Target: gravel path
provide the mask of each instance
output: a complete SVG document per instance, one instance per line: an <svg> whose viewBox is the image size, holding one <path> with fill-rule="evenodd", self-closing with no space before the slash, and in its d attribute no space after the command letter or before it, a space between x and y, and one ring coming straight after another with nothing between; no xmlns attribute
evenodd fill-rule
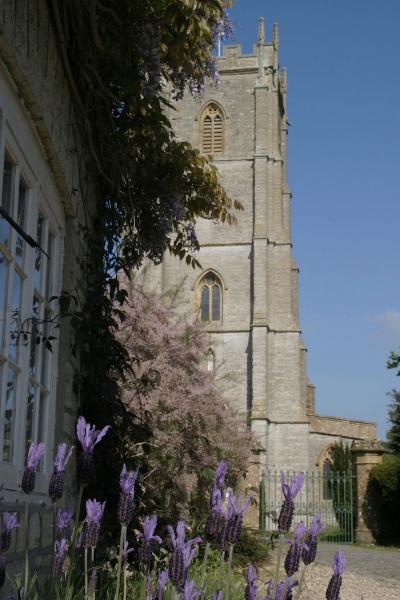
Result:
<svg viewBox="0 0 400 600"><path fill-rule="evenodd" d="M301 595L301 600L324 600L327 585L332 574L331 562L336 551L340 549L344 552L347 562L341 593L341 600L360 600L361 596L366 600L400 600L400 551L344 545L321 543L319 545L316 563L307 568ZM269 563L269 572L274 571Z"/></svg>

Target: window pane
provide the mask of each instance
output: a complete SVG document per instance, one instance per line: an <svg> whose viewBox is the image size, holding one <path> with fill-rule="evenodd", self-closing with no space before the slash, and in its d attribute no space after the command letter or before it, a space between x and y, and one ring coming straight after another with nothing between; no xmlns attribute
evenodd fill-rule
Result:
<svg viewBox="0 0 400 600"><path fill-rule="evenodd" d="M34 281L35 288L41 292L41 286L42 264L42 253L39 248L35 248ZM39 213L37 224L37 241L40 246L43 247L44 221L43 216Z"/></svg>
<svg viewBox="0 0 400 600"><path fill-rule="evenodd" d="M41 366L41 373L40 382L44 387L48 387L47 366L48 365L49 351L46 347L44 342L42 340L40 347L42 355ZM51 318L51 314L50 311L45 310L44 315L43 335L45 337L49 336L50 326L49 322Z"/></svg>
<svg viewBox="0 0 400 600"><path fill-rule="evenodd" d="M201 320L204 321L209 321L209 290L208 286L203 286L201 290Z"/></svg>
<svg viewBox="0 0 400 600"><path fill-rule="evenodd" d="M212 321L219 321L221 318L220 313L220 309L221 291L219 286L215 284L212 288Z"/></svg>
<svg viewBox="0 0 400 600"><path fill-rule="evenodd" d="M26 224L26 211L27 197L28 189L24 181L21 176L19 184L18 205L17 217L17 221L21 228L25 230ZM25 248L25 243L22 237L17 233L16 246L16 259L19 264L23 263Z"/></svg>
<svg viewBox="0 0 400 600"><path fill-rule="evenodd" d="M38 419L38 437L37 442L45 442L45 428L46 406L46 401L47 397L46 393L42 392L40 394L39 408Z"/></svg>
<svg viewBox="0 0 400 600"><path fill-rule="evenodd" d="M15 270L12 291L12 298L10 330L9 357L16 362L18 361L19 347L18 333L21 325L21 312L22 290L22 278Z"/></svg>
<svg viewBox="0 0 400 600"><path fill-rule="evenodd" d="M50 231L48 237L47 253L50 258L45 259L47 263L46 278L46 283L45 296L48 301L52 295L52 267L53 261L51 260L53 255L54 247L54 236Z"/></svg>
<svg viewBox="0 0 400 600"><path fill-rule="evenodd" d="M3 346L4 332L6 312L7 294L8 267L8 263L4 255L0 251L0 347L2 350Z"/></svg>
<svg viewBox="0 0 400 600"><path fill-rule="evenodd" d="M12 462L13 452L14 424L16 389L16 385L17 377L15 372L10 367L8 370L8 375L6 387L6 393L4 415L4 431L3 454L3 460L5 461Z"/></svg>
<svg viewBox="0 0 400 600"><path fill-rule="evenodd" d="M27 405L26 418L26 422L25 445L26 443L25 452L27 456L30 444L33 440L34 428L34 417L35 397L36 389L34 385L30 384L28 386L28 394Z"/></svg>
<svg viewBox="0 0 400 600"><path fill-rule="evenodd" d="M34 295L33 301L32 312L31 331L30 354L30 377L36 378L37 369L38 351L38 346L36 340L38 333L38 325L37 320L40 316L40 304L38 298Z"/></svg>
<svg viewBox="0 0 400 600"><path fill-rule="evenodd" d="M2 207L6 210L10 217L13 217L13 164L6 151L4 160L3 177L2 200ZM10 246L10 241L11 225L2 217L0 217L0 240L6 245Z"/></svg>

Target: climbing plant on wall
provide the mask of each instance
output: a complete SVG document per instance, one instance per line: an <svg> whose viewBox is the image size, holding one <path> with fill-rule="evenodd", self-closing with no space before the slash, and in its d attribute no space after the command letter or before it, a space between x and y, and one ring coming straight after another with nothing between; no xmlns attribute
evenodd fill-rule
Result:
<svg viewBox="0 0 400 600"><path fill-rule="evenodd" d="M225 10L229 3L221 0L94 0L65 2L61 0L47 0L59 52L72 96L85 154L81 170L80 188L96 195L96 206L82 232L87 251L82 262L86 292L83 298L63 297L64 314L69 315L75 331L75 350L82 366L75 388L86 417L101 426L112 422L112 431L102 447L98 465L106 474L96 486L104 484L106 495L118 473L113 460L125 455L121 432L140 442L152 435L145 425L135 424L120 398L117 383L133 372L131 358L115 334L124 318L122 307L126 291L120 288L118 274L123 271L128 275L147 258L160 263L164 252L170 252L196 268L198 243L195 228L196 219L203 213L230 224L235 221L234 211L242 206L228 197L219 182L215 166L188 143L176 140L166 110L173 110L173 102L185 93L201 94L206 76L217 82L213 48L218 37L229 34L230 24Z"/></svg>

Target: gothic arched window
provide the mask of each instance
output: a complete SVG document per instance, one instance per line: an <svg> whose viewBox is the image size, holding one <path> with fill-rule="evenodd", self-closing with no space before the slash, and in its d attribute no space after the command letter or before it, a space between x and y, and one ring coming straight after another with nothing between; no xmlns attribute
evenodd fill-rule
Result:
<svg viewBox="0 0 400 600"><path fill-rule="evenodd" d="M199 285L200 313L201 320L204 322L218 322L222 320L222 285L220 279L213 273L209 271L201 280Z"/></svg>
<svg viewBox="0 0 400 600"><path fill-rule="evenodd" d="M219 154L223 153L224 149L225 125L224 115L216 103L209 103L206 107L202 114L201 123L201 143L202 151L206 154Z"/></svg>

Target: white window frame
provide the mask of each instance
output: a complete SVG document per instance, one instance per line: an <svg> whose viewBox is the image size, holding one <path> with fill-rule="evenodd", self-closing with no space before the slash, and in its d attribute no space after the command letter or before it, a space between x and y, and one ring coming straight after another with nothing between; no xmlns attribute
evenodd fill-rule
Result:
<svg viewBox="0 0 400 600"><path fill-rule="evenodd" d="M28 114L0 65L0 203L2 191L5 149L15 164L14 182L14 201L12 218L17 222L17 207L20 177L22 176L28 188L24 231L36 240L37 217L40 211L45 220L42 239L43 249L47 250L49 230L54 237L54 246L50 262L42 255L41 293L45 294L46 281L45 266L50 266L52 274L52 283L49 296L60 294L61 289L63 242L65 227L65 215L53 177L39 141L29 119ZM12 463L3 461L4 405L6 381L1 381L0 396L0 481L5 483L3 495L8 500L15 500L19 494L21 478L25 462L26 409L28 396L30 345L19 344L19 365L12 365L18 373L14 411L14 449ZM38 440L38 415L41 391L47 390L47 399L43 425L45 436L46 452L37 475L35 491L31 496L47 494L49 476L51 472L54 436L58 355L58 341L54 339L52 353L39 344L38 349L37 380L41 377L41 356L47 351L47 380L44 387L38 381L36 398L33 442ZM37 251L24 242L25 248L23 270L18 267L15 257L16 231L12 228L10 248L6 248L0 239L0 249L9 262L4 345L0 347L0 368L5 374L11 361L4 346L8 341L10 327L12 286L11 279L16 271L23 276L23 284L21 304L21 320L32 316L32 304L34 293L34 259ZM41 298L41 310L48 308L47 299Z"/></svg>

